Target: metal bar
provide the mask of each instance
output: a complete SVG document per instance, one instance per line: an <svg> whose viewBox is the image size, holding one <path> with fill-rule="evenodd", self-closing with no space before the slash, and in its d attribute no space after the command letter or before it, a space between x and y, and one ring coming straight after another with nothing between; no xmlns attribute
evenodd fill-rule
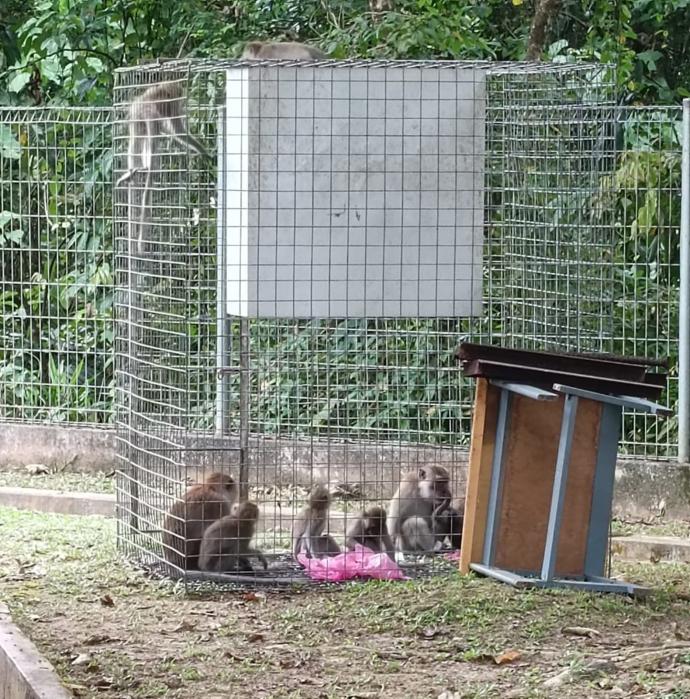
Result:
<svg viewBox="0 0 690 699"><path fill-rule="evenodd" d="M477 360L469 363L463 367L463 372L466 376L505 380L539 386L550 390L554 383L576 384L581 388L596 391L604 391L613 393L643 397L653 400L659 398L662 388L651 383L643 383L551 370L536 366L528 366L483 360Z"/></svg>
<svg viewBox="0 0 690 699"><path fill-rule="evenodd" d="M635 584L604 578L592 578L578 579L554 578L547 580L524 576L499 568L484 565L472 562L471 569L480 574L511 585L517 588L528 588L551 589L561 588L592 592L625 594L636 596L644 596L649 593L649 589Z"/></svg>
<svg viewBox="0 0 690 699"><path fill-rule="evenodd" d="M680 274L679 331L678 388L678 460L683 463L690 461L690 99L685 98L683 102L682 141L682 159L680 241Z"/></svg>
<svg viewBox="0 0 690 699"><path fill-rule="evenodd" d="M529 385L503 381L499 380L493 380L492 384L504 390L539 401L555 401L558 397L555 393Z"/></svg>
<svg viewBox="0 0 690 699"><path fill-rule="evenodd" d="M249 403L250 379L249 334L249 320L243 316L240 320L240 365L239 408L239 481L240 501L247 501L249 488L248 472L249 464Z"/></svg>
<svg viewBox="0 0 690 699"><path fill-rule="evenodd" d="M503 569L476 563L471 563L469 568L481 574L511 585L515 587L527 587L531 586L534 580Z"/></svg>
<svg viewBox="0 0 690 699"><path fill-rule="evenodd" d="M553 387L554 391L586 399L639 411L647 412L656 415L671 415L673 411L666 407L654 402L645 399L632 396L617 396L609 395L556 383Z"/></svg>
<svg viewBox="0 0 690 699"><path fill-rule="evenodd" d="M487 513L487 522L484 541L483 558L483 564L491 565L495 556L496 538L498 529L503 480L503 462L505 443L508 430L511 395L508 391L501 390L499 400L494 451L493 456L489 497Z"/></svg>
<svg viewBox="0 0 690 699"><path fill-rule="evenodd" d="M598 445L586 549L584 570L586 576L602 576L605 571L607 549L615 475L615 471L620 431L622 406L607 403L603 408L599 426Z"/></svg>
<svg viewBox="0 0 690 699"><path fill-rule="evenodd" d="M545 580L551 580L554 576L555 571L562 513L565 497L572 440L576 418L578 400L576 396L566 395L558 450L549 518L541 576Z"/></svg>
<svg viewBox="0 0 690 699"><path fill-rule="evenodd" d="M220 370L229 365L228 346L228 330L226 322L227 308L227 259L226 236L226 212L224 166L225 161L224 146L226 142L225 133L225 111L221 105L218 110L217 144L218 160L217 193L218 205L216 209L216 233L217 247L216 262L217 266L216 285L216 398L215 431L217 436L221 436L227 432L227 404L229 384L227 373Z"/></svg>
<svg viewBox="0 0 690 699"><path fill-rule="evenodd" d="M533 365L560 371L572 371L628 380L643 380L646 370L651 366L667 367L667 360L625 357L604 354L568 353L518 349L472 343L462 343L456 351L456 358L461 361L486 360L527 365Z"/></svg>

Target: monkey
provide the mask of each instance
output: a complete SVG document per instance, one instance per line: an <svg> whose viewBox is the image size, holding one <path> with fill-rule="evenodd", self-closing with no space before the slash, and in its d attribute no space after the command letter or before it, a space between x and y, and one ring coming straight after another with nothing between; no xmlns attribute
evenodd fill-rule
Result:
<svg viewBox="0 0 690 699"><path fill-rule="evenodd" d="M180 569L193 570L198 568L198 559L200 544L205 530L215 521L231 513L233 505L237 500L238 492L237 486L232 476L218 472L214 472L207 476L202 483L191 486L182 498L174 503L165 519L162 539L165 558Z"/></svg>
<svg viewBox="0 0 690 699"><path fill-rule="evenodd" d="M150 86L134 99L129 108L128 117L129 140L128 145L128 170L116 181L116 187L130 181L137 172L145 171L145 179L141 197L138 227L138 250L142 252L143 242L143 232L147 221L151 184L151 175L154 169L158 169L157 140L161 135L167 135L184 148L190 150L210 163L210 157L201 143L193 136L187 132L187 126L183 90L181 83L167 81ZM131 199L129 205L131 210Z"/></svg>
<svg viewBox="0 0 690 699"><path fill-rule="evenodd" d="M434 465L421 467L417 470L403 474L400 485L390 502L388 513L387 528L395 546L397 559L402 560L406 552L415 552L432 553L436 547L437 540L434 533L434 518L438 519L440 527L441 517L449 507L452 497L449 485L449 473L443 466Z"/></svg>
<svg viewBox="0 0 690 699"><path fill-rule="evenodd" d="M328 518L328 511L331 499L327 487L322 484L316 484L312 489L309 496L307 505L295 519L292 532L293 542L293 554L296 560L300 552L304 552L308 558L319 558L337 555L342 551L335 540L329 534L323 534Z"/></svg>
<svg viewBox="0 0 690 699"><path fill-rule="evenodd" d="M385 553L394 561L394 547L386 525L386 510L380 506L372 506L364 511L349 527L346 534L346 546L348 550L354 550L355 544L359 544L379 553Z"/></svg>
<svg viewBox="0 0 690 699"><path fill-rule="evenodd" d="M315 47L296 42L263 42L255 41L246 43L241 59L292 59L301 60L318 59L322 60L328 58L327 54Z"/></svg>
<svg viewBox="0 0 690 699"><path fill-rule="evenodd" d="M265 571L269 567L263 552L250 546L251 541L254 536L259 515L259 508L255 503L246 501L233 508L233 513L223 517L209 526L204 533L199 552L199 568L204 571L213 572L232 571L253 572L254 570L249 560L251 556L256 557L262 564Z"/></svg>
<svg viewBox="0 0 690 699"><path fill-rule="evenodd" d="M434 511L432 518L432 526L436 543L442 545L447 539L452 549L460 550L461 546L464 516L455 506L449 506L442 512Z"/></svg>

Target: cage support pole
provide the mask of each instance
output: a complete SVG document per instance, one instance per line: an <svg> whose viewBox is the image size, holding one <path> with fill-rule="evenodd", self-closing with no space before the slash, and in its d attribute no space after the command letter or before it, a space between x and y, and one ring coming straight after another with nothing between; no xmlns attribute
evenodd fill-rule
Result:
<svg viewBox="0 0 690 699"><path fill-rule="evenodd" d="M683 463L690 461L690 260L690 99L683 99L682 137L682 160L680 242L680 297L679 320L679 355L678 378L678 460Z"/></svg>
<svg viewBox="0 0 690 699"><path fill-rule="evenodd" d="M217 243L216 258L217 262L216 323L216 398L215 431L217 437L222 437L227 432L228 404L227 406L229 378L226 371L222 371L229 366L229 329L227 320L227 260L226 237L226 211L224 169L225 161L225 114L224 109L220 108L219 113L217 148L218 157L217 196Z"/></svg>
<svg viewBox="0 0 690 699"><path fill-rule="evenodd" d="M136 440L137 448L139 444L138 429L135 418L141 407L139 400L135 398L135 391L139 388L134 377L134 370L133 363L139 337L139 313L135 313L134 306L134 297L138 284L137 270L135 268L135 257L133 253L134 241L132 178L127 184L127 200L128 220L127 231L128 291L128 364L129 410L128 422L129 434L129 461L130 525L135 531L139 531L139 471L133 463L132 452L132 441Z"/></svg>
<svg viewBox="0 0 690 699"><path fill-rule="evenodd" d="M249 400L250 378L249 335L249 319L243 316L240 320L240 373L239 404L240 408L239 423L239 439L240 443L239 458L239 469L240 501L248 500L249 434Z"/></svg>

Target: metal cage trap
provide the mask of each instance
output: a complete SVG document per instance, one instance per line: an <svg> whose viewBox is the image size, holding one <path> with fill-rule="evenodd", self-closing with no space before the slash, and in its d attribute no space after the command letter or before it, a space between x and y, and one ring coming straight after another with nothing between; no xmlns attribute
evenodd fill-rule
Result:
<svg viewBox="0 0 690 699"><path fill-rule="evenodd" d="M292 524L315 483L326 484L331 494L328 531L341 547L350 522L373 503L388 507L404 473L441 465L449 472L454 505L462 512L472 389L452 357L460 338L500 338L517 316L516 305L544 310L535 338L544 345L575 343L570 319L577 317L577 345L601 350L612 297L600 291L612 282L599 263L609 251L606 202L595 200L599 181L612 170L614 82L609 66L435 61L289 61L173 60L117 70L115 153L120 180L115 190L117 421L120 465L117 492L119 542L129 559L173 578L274 585L307 580L291 553ZM233 475L240 500L258 503L260 518L253 544L268 558L268 570L210 574L173 561L162 533L170 510L190 486L212 471ZM444 550L404 570L424 574L454 568ZM173 85L155 110L141 114L141 95L160 83ZM562 293L556 282L565 275L596 294ZM580 198L565 205L562 193L572 188Z"/></svg>

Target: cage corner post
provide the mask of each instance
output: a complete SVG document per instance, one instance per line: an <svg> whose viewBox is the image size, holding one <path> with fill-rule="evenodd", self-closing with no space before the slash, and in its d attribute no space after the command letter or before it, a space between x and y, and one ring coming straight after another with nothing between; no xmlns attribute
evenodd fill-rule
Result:
<svg viewBox="0 0 690 699"><path fill-rule="evenodd" d="M680 284L678 370L678 461L686 464L690 459L690 98L683 99L682 116L681 201L680 241Z"/></svg>
<svg viewBox="0 0 690 699"><path fill-rule="evenodd" d="M229 417L228 405L230 380L229 379L231 348L231 326L228 315L227 283L227 266L228 262L227 239L225 163L226 163L225 110L222 104L218 109L217 143L218 161L216 233L216 261L217 265L216 286L216 375L215 433L219 439L227 434L229 429L228 421Z"/></svg>

